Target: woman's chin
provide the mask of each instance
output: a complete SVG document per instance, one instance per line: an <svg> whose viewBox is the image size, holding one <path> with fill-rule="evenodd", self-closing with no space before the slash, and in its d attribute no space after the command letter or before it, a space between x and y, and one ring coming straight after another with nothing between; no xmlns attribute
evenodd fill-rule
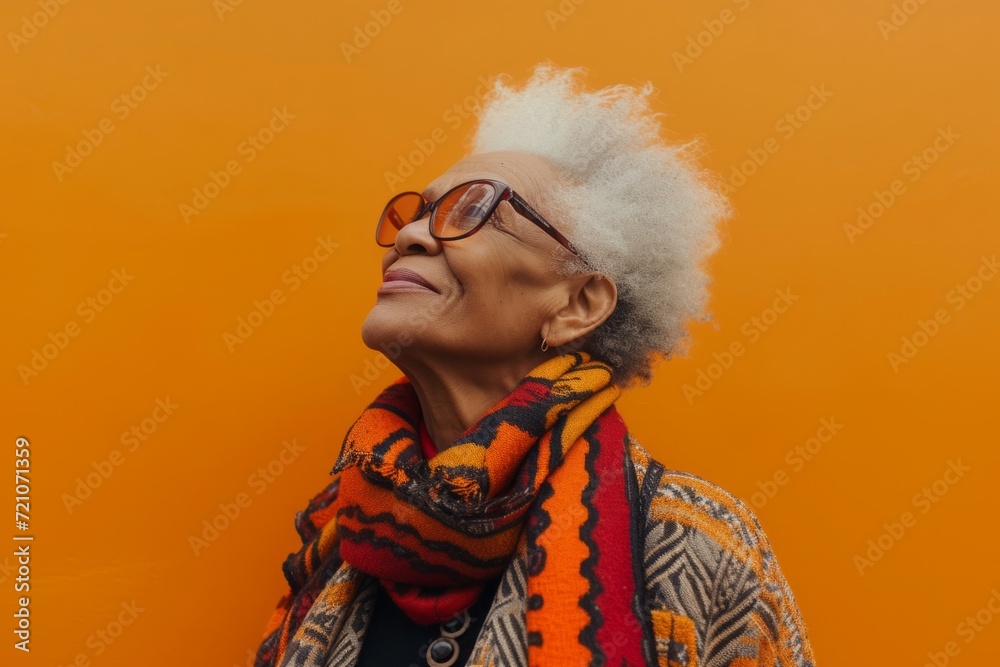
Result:
<svg viewBox="0 0 1000 667"><path fill-rule="evenodd" d="M408 317L405 310L391 304L376 303L372 308L363 322L361 329L362 340L367 347L374 350L383 351L402 340L408 339L407 331L412 332L412 317Z"/></svg>

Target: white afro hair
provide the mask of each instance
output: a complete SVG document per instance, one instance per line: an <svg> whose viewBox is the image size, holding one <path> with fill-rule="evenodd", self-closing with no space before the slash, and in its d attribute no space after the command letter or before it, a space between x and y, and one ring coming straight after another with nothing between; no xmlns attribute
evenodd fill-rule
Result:
<svg viewBox="0 0 1000 667"><path fill-rule="evenodd" d="M649 81L640 88L620 84L592 92L584 90L577 79L586 73L584 68L560 69L550 63L541 63L521 90L505 87L498 77L479 111L479 123L467 144L470 153L517 151L541 155L563 170L572 186L553 188L552 208L570 220L568 236L596 271L611 277L618 288L618 302L613 314L586 339L581 348L613 367L616 381L625 388L639 381L646 386L652 381L652 366L658 355L668 359L675 353L686 353L690 341L685 326L687 320L712 321L707 305L711 280L703 264L720 245L717 225L733 213L721 178L702 169L697 161L703 151L700 139L672 145L660 138L659 114L652 111L648 100L655 90ZM560 271L566 276L589 270L577 258L556 248Z"/></svg>

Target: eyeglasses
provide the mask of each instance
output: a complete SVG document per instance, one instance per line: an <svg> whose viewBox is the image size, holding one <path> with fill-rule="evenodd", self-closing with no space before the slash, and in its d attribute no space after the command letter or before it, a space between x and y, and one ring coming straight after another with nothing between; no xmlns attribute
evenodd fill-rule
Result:
<svg viewBox="0 0 1000 667"><path fill-rule="evenodd" d="M504 183L489 179L477 179L458 185L448 191L436 201L430 202L420 193L409 191L398 194L391 198L382 213L376 231L376 241L380 246L391 247L395 242L397 232L407 224L419 220L429 212L429 228L432 236L440 240L455 240L468 237L480 230L493 214L501 201L508 201L517 212L532 222L586 263L587 261L568 239L543 218L520 196Z"/></svg>

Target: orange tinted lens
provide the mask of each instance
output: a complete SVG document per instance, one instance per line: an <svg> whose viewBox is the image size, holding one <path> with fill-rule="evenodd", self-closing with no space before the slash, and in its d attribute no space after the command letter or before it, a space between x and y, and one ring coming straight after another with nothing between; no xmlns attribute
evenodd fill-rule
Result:
<svg viewBox="0 0 1000 667"><path fill-rule="evenodd" d="M379 223L377 233L377 243L388 246L394 243L397 231L407 224L415 220L423 204L422 198L416 194L404 194L396 197L386 209Z"/></svg>
<svg viewBox="0 0 1000 667"><path fill-rule="evenodd" d="M488 183L472 183L450 192L440 204L435 217L434 231L437 238L446 239L462 236L470 232L480 225L489 211L497 194L495 187Z"/></svg>

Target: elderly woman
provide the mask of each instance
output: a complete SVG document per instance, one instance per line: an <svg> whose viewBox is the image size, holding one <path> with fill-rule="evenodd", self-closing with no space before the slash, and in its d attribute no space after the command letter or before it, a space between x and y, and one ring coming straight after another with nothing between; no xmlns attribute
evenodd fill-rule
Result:
<svg viewBox="0 0 1000 667"><path fill-rule="evenodd" d="M690 145L672 146L660 141L658 121L647 105L653 87L618 86L594 92L580 89L577 69L561 70L545 63L519 91L496 83L482 110L471 152L422 190L394 195L377 222L376 241L386 249L381 262L383 281L361 333L371 349L390 349L403 376L386 387L349 428L329 483L295 519L304 547L283 563L290 589L269 619L256 667L528 665L716 667L813 666L812 651L795 601L755 515L733 495L692 474L666 469L630 433L614 404L624 388L651 382L653 361L683 349L686 320L703 317L709 280L701 265L717 246L716 223L729 215L728 204L711 178L697 166Z"/></svg>

